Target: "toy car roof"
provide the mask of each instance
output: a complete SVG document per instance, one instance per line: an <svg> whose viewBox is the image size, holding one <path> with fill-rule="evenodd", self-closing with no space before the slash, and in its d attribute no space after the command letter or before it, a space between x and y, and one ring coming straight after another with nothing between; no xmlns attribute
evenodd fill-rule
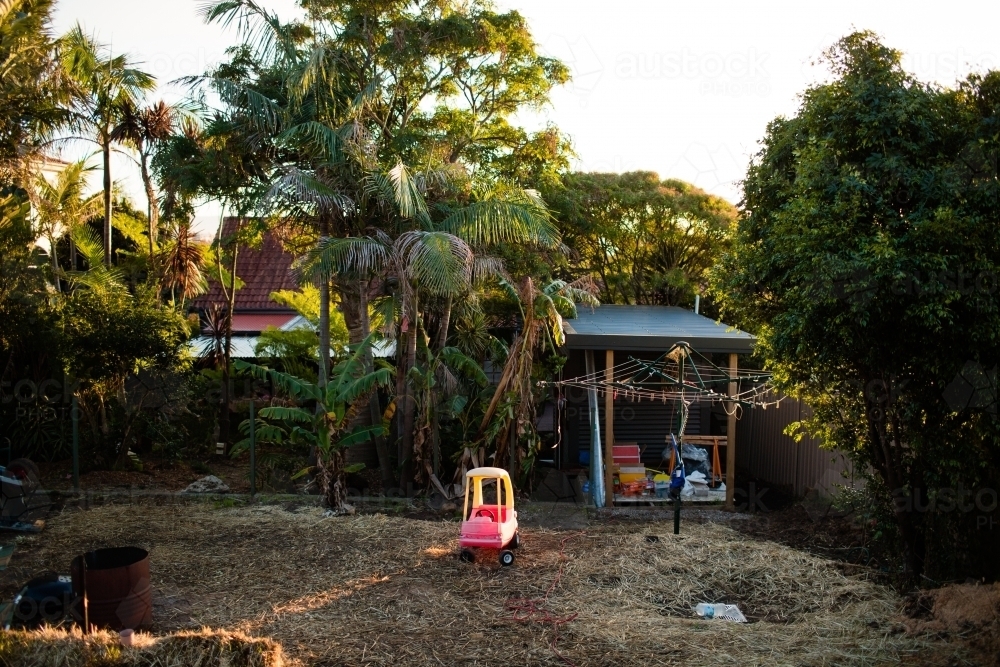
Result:
<svg viewBox="0 0 1000 667"><path fill-rule="evenodd" d="M509 479L509 475L507 471L501 468L493 467L480 467L469 470L466 474L466 478L484 477Z"/></svg>

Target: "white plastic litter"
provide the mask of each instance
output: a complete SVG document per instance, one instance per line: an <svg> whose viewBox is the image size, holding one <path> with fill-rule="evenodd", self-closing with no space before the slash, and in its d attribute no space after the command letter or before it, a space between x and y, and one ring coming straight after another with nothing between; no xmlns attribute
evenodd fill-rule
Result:
<svg viewBox="0 0 1000 667"><path fill-rule="evenodd" d="M736 605L716 604L700 603L693 609L698 616L708 620L715 619L719 619L746 624L747 620Z"/></svg>

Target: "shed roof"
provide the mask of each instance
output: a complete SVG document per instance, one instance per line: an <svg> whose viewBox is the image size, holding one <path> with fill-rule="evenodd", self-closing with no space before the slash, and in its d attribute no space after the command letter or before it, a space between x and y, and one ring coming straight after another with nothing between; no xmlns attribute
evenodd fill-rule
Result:
<svg viewBox="0 0 1000 667"><path fill-rule="evenodd" d="M708 353L750 353L757 338L747 333L680 307L631 305L602 305L595 308L580 307L577 318L564 321L567 348L627 351L666 351L677 342L685 341L696 351Z"/></svg>

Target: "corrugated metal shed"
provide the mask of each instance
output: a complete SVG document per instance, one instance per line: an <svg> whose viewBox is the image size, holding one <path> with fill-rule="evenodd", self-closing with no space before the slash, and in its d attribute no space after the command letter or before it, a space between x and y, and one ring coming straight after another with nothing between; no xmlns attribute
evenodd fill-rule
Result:
<svg viewBox="0 0 1000 667"><path fill-rule="evenodd" d="M844 452L821 449L818 440L805 438L796 443L792 436L783 434L786 426L809 416L809 408L796 400L786 397L777 407L771 406L766 410L759 408L744 410L737 426L737 468L739 474L784 488L801 498L808 490L816 490L827 496L835 494L837 485L852 485L855 481L853 465Z"/></svg>
<svg viewBox="0 0 1000 667"><path fill-rule="evenodd" d="M639 444L644 464L655 465L660 462L668 434L677 432L679 424L679 407L676 401L656 402L648 400L638 401L623 394L614 398L614 431L616 443L629 442ZM586 390L568 386L562 395L561 423L564 430L561 465L572 467L578 464L580 450L589 450L590 434L590 422ZM685 432L689 435L709 434L710 405L695 405L690 411ZM584 375L583 351L572 351L562 374L567 378ZM640 353L616 352L615 364L622 364L632 357L651 361L659 357L657 353ZM607 424L603 392L599 392L598 400L600 424ZM605 355L597 354L595 358L598 373L604 373Z"/></svg>
<svg viewBox="0 0 1000 667"><path fill-rule="evenodd" d="M602 305L595 308L580 307L577 318L564 321L567 349L665 352L677 342L684 341L700 353L751 353L756 339L752 335L679 307L629 305Z"/></svg>

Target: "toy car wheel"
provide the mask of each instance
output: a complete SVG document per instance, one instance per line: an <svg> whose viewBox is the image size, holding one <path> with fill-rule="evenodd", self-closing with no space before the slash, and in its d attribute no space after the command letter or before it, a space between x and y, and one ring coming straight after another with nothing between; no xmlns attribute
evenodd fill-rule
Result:
<svg viewBox="0 0 1000 667"><path fill-rule="evenodd" d="M514 562L515 558L514 553L510 550L502 550L499 555L499 561L502 566L511 566Z"/></svg>
<svg viewBox="0 0 1000 667"><path fill-rule="evenodd" d="M522 545L522 541L520 537L519 532L515 532L514 536L509 546L510 549L519 549Z"/></svg>
<svg viewBox="0 0 1000 667"><path fill-rule="evenodd" d="M459 557L462 562L472 563L475 562L475 555L472 551L467 549L463 549L460 553Z"/></svg>

